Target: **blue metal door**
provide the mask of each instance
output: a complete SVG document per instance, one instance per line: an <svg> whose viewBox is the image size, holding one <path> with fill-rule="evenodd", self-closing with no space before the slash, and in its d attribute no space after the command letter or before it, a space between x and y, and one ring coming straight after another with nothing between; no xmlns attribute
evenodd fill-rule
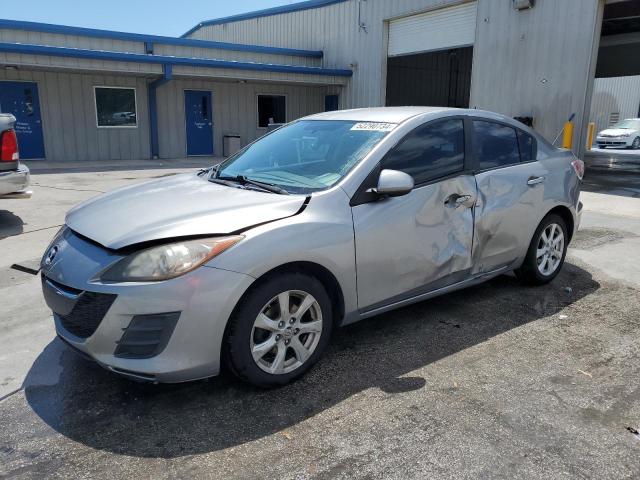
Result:
<svg viewBox="0 0 640 480"><path fill-rule="evenodd" d="M213 117L211 92L203 91L185 90L185 108L187 143L187 156L210 155L214 155L213 132Z"/></svg>
<svg viewBox="0 0 640 480"><path fill-rule="evenodd" d="M0 112L13 114L16 118L15 130L17 135L21 159L40 159L45 157L40 107L37 84L32 82L16 82L0 81Z"/></svg>

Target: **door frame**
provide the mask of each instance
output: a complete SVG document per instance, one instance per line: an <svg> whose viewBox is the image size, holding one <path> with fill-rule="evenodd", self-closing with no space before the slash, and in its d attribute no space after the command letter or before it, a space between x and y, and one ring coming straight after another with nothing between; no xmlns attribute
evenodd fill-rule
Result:
<svg viewBox="0 0 640 480"><path fill-rule="evenodd" d="M40 80L4 79L0 79L0 83L4 82L15 83L30 83L35 84L38 92L38 105L40 113L40 118L42 134L43 157L34 159L29 159L29 161L45 161L47 157L47 146L45 130L44 112L42 106L43 104L40 91L43 91Z"/></svg>
<svg viewBox="0 0 640 480"><path fill-rule="evenodd" d="M200 88L182 88L183 96L183 122L185 130L185 137L184 152L185 158L192 157L204 157L215 156L215 138L214 129L215 125L214 116L214 95L213 90ZM210 94L211 123L212 143L212 151L211 155L188 155L188 128L187 121L186 98L186 91L201 92L206 92Z"/></svg>

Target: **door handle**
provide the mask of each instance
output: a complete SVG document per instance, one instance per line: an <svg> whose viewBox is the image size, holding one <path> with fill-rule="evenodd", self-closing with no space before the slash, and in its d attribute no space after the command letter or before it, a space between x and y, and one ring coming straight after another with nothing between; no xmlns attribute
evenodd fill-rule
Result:
<svg viewBox="0 0 640 480"><path fill-rule="evenodd" d="M531 176L527 181L527 185L531 186L539 184L544 182L545 181L545 177L543 176Z"/></svg>
<svg viewBox="0 0 640 480"><path fill-rule="evenodd" d="M445 206L453 208L457 208L461 206L471 206L470 202L471 202L473 196L466 194L462 195L458 194L451 194L444 202Z"/></svg>

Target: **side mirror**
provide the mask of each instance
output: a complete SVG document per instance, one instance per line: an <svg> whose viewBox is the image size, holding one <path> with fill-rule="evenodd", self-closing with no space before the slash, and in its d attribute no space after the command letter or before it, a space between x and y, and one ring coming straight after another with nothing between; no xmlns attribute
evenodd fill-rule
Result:
<svg viewBox="0 0 640 480"><path fill-rule="evenodd" d="M369 190L370 192L381 196L396 197L405 195L411 192L414 187L414 181L411 176L403 172L397 170L383 169L380 174L377 187Z"/></svg>

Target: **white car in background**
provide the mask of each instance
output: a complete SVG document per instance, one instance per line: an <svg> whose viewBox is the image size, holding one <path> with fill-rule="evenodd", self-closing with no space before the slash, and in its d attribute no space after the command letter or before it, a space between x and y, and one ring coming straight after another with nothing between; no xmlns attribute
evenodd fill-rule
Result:
<svg viewBox="0 0 640 480"><path fill-rule="evenodd" d="M611 147L622 148L640 149L640 118L634 118L632 119L626 119L598 133L596 141L599 148Z"/></svg>

